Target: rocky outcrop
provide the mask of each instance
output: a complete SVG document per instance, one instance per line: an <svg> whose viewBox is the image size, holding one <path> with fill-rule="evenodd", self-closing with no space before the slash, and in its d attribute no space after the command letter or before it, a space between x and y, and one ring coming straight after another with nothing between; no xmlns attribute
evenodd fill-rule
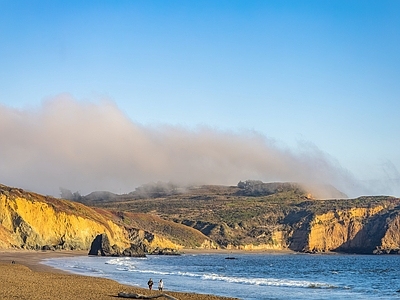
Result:
<svg viewBox="0 0 400 300"><path fill-rule="evenodd" d="M175 249L167 248L156 248L150 253L148 254L155 255L180 255L180 252Z"/></svg>
<svg viewBox="0 0 400 300"><path fill-rule="evenodd" d="M107 234L103 233L96 236L92 243L89 251L89 255L98 256L122 256L141 257L145 257L145 247L141 244L131 244L129 248L124 249L123 251L115 245L111 245L110 241Z"/></svg>
<svg viewBox="0 0 400 300"><path fill-rule="evenodd" d="M100 234L95 237L95 238L92 243L89 251L89 255L93 255L95 256L99 255L104 256L120 256L120 252L118 248L116 247L111 246L110 242L107 235L105 234Z"/></svg>
<svg viewBox="0 0 400 300"><path fill-rule="evenodd" d="M387 220L384 233L381 242L380 246L375 250L375 253L389 253L400 254L400 242L399 244L400 236L400 211L396 209L385 216Z"/></svg>
<svg viewBox="0 0 400 300"><path fill-rule="evenodd" d="M304 223L301 229L294 232L294 236L301 236L302 243L292 243L291 248L296 251L315 252L323 252L335 250L341 250L359 247L360 240L357 236L363 228L365 220L382 210L384 208L379 206L371 209L365 208L355 208L348 210L343 210L332 211L322 214L315 215L308 223Z"/></svg>
<svg viewBox="0 0 400 300"><path fill-rule="evenodd" d="M400 249L400 211L396 208L391 209L381 205L368 208L353 208L345 210L336 210L321 214L315 214L308 221L301 224L298 229L293 231L289 248L296 251L315 253L334 251L338 252L372 254L375 253L397 253Z"/></svg>

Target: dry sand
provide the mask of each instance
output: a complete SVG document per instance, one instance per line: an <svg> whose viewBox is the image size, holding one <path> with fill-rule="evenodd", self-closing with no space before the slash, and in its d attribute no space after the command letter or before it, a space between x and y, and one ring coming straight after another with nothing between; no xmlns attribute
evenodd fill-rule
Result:
<svg viewBox="0 0 400 300"><path fill-rule="evenodd" d="M0 251L0 299L5 300L25 299L28 300L51 300L55 299L60 300L75 300L79 299L86 300L109 300L124 299L116 297L119 292L134 293L146 295L158 295L160 292L120 284L115 281L107 279L94 277L75 275L38 263L45 258L83 255L87 255L87 252L68 251L37 251L15 250L13 251ZM193 294L168 291L163 292L181 300L230 300L234 299L201 294ZM156 299L166 299L164 296Z"/></svg>

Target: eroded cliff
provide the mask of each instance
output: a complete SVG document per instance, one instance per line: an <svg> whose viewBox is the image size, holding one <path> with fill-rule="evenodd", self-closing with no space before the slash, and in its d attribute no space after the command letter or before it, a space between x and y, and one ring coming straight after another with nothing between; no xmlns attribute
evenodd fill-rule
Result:
<svg viewBox="0 0 400 300"><path fill-rule="evenodd" d="M274 194L255 196L248 196L236 187L203 186L192 190L185 194L173 195L162 198L113 200L105 203L107 207L89 207L80 203L47 197L0 185L0 248L51 249L89 249L96 238L97 246L91 249L96 253L135 255L142 253L162 252L166 249L178 250L184 248L216 248L254 250L288 250L313 253L333 251L353 253L400 253L400 199L392 197L362 197L355 199L312 200L299 189L290 190L277 188Z"/></svg>
<svg viewBox="0 0 400 300"><path fill-rule="evenodd" d="M14 248L37 249L45 247L49 247L57 249L88 249L95 237L99 234L105 233L109 238L111 243L121 248L129 247L129 242L126 237L125 230L110 220L105 219L100 213L79 203L47 197L17 189L0 186L0 223L4 237L3 242L3 248Z"/></svg>
<svg viewBox="0 0 400 300"><path fill-rule="evenodd" d="M157 231L156 226L146 227L140 224L140 217L133 214L114 212L102 209L88 207L80 203L54 198L0 185L0 248L45 249L56 249L89 250L96 237L100 235L106 236L113 253L119 254L135 245L140 245L144 250L149 251L158 248L180 249L188 245L180 239L171 240L171 235L164 235L161 229ZM213 246L211 240L199 232L193 232L185 226L176 224L170 221L166 221L154 216L151 221L162 226L173 228L176 232L185 232L194 238L188 239L188 243L195 247L208 247Z"/></svg>
<svg viewBox="0 0 400 300"><path fill-rule="evenodd" d="M247 190L240 187L212 186L195 187L177 195L169 195L158 198L139 199L118 201L98 202L101 206L110 208L116 206L123 210L140 211L144 213L161 215L165 219L172 220L198 230L215 242L219 247L229 249L260 250L291 250L310 253L336 251L354 253L397 253L400 244L398 208L400 204L400 199L387 196L360 197L355 199L328 199L324 200L310 199L308 192L293 184L277 185L263 185L257 190Z"/></svg>

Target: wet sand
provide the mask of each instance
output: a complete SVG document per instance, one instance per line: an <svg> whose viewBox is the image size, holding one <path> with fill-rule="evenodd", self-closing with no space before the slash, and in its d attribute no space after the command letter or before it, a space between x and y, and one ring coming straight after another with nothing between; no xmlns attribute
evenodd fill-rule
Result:
<svg viewBox="0 0 400 300"><path fill-rule="evenodd" d="M52 299L75 300L79 299L86 300L110 300L123 299L118 297L118 292L133 293L154 296L159 294L159 292L131 286L123 285L108 279L70 274L70 273L41 264L40 261L47 258L71 256L83 255L87 255L87 251L39 251L17 250L4 251L0 250L0 299L7 300L15 299L38 300L54 300ZM235 298L229 298L219 297L212 295L184 293L166 290L162 292L181 300L232 300ZM166 299L164 296L156 299Z"/></svg>

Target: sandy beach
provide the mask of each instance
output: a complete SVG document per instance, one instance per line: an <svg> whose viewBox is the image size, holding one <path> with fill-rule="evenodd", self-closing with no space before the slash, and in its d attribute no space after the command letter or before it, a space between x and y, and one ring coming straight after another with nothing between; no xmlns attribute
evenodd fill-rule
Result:
<svg viewBox="0 0 400 300"><path fill-rule="evenodd" d="M87 251L38 251L18 250L0 251L0 299L5 300L17 299L36 300L53 299L74 300L78 299L109 300L118 298L118 292L144 294L142 295L154 296L159 294L159 292L120 284L115 281L107 279L94 277L76 275L41 264L40 261L47 258L83 255L87 255ZM163 291L167 294L181 300L233 300L234 298L219 297L212 295L181 293L174 291ZM164 296L156 299L166 299Z"/></svg>

